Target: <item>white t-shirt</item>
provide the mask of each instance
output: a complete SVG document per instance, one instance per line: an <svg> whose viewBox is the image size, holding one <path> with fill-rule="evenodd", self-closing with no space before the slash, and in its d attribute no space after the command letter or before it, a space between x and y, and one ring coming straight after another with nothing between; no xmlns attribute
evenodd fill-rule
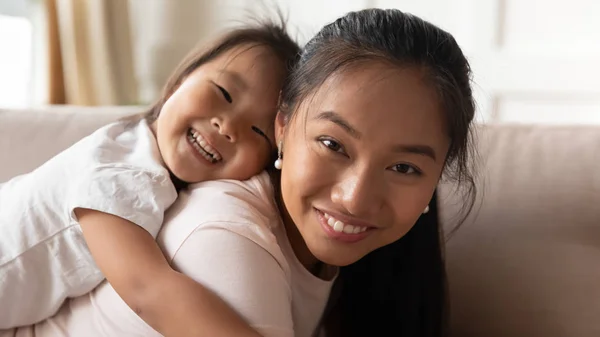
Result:
<svg viewBox="0 0 600 337"><path fill-rule="evenodd" d="M15 178L0 185L0 329L35 323L54 314L66 298L80 296L93 290L104 278L91 256L74 213L75 208L88 208L115 215L130 221L144 228L155 238L163 222L164 211L177 199L177 193L167 171L163 166L155 138L146 121L137 122L119 122L103 127L53 158L32 172Z"/></svg>
<svg viewBox="0 0 600 337"><path fill-rule="evenodd" d="M264 173L244 182L227 180L203 182L181 192L179 198L167 213L165 222L157 240L172 266L215 292L249 322L251 326L267 337L310 337L318 324L328 300L333 280L323 280L309 273L297 259L292 250L273 199L272 187L268 175ZM55 317L36 325L9 331L0 332L0 337L127 337L156 337L160 335L139 318L120 298L108 283L104 282L90 294L67 301Z"/></svg>

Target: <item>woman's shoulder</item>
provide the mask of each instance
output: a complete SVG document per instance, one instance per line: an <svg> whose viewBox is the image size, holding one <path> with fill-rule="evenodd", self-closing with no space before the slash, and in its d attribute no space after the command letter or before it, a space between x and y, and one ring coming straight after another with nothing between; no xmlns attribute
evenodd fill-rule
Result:
<svg viewBox="0 0 600 337"><path fill-rule="evenodd" d="M274 201L272 184L267 173L263 172L245 181L233 180L214 180L191 185L182 195L181 202L187 204L182 207L197 207L197 218L203 222L232 222L255 223L272 225L272 221L279 218L277 208Z"/></svg>
<svg viewBox="0 0 600 337"><path fill-rule="evenodd" d="M264 172L246 181L228 180L209 181L191 185L188 189L181 191L177 200L165 215L165 221L158 239L159 243L167 256L172 256L190 235L202 235L202 231L218 229L228 231L233 235L243 236L269 251L280 250L273 229L281 224L280 216L273 198L273 189L268 174Z"/></svg>

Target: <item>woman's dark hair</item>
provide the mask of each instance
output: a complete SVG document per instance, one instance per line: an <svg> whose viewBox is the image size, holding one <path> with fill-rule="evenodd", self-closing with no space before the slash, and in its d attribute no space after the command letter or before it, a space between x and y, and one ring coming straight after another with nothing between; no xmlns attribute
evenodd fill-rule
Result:
<svg viewBox="0 0 600 337"><path fill-rule="evenodd" d="M424 72L426 81L434 88L444 114L447 135L450 140L443 177L465 186L466 200L465 214L469 213L474 203L475 189L470 165L473 152L471 132L475 109L471 86L471 72L469 64L452 35L417 17L397 10L369 9L350 13L323 28L306 46L296 67L284 85L281 97L281 111L286 121L293 119L300 103L316 92L326 79L332 75L369 62L383 62L393 67L417 67ZM370 336L435 337L445 335L447 312L447 297L442 237L437 210L436 195L430 203L430 212L422 216L408 233L396 242L372 252L354 264L342 268L322 322L334 336Z"/></svg>

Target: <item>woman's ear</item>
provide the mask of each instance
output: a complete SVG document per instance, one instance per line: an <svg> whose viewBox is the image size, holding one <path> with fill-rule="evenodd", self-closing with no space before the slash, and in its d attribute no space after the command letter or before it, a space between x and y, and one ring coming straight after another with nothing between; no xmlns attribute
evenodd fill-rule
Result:
<svg viewBox="0 0 600 337"><path fill-rule="evenodd" d="M287 118L284 113L282 113L280 109L277 113L275 121L275 136L277 144L279 144L283 139L285 133L285 129L287 122Z"/></svg>

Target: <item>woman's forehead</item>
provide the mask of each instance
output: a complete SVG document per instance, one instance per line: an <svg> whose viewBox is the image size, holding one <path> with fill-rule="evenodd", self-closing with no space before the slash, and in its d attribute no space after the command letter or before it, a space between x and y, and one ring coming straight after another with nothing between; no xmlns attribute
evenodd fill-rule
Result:
<svg viewBox="0 0 600 337"><path fill-rule="evenodd" d="M430 138L433 143L442 144L447 142L446 132L442 109L435 89L425 80L423 72L420 68L412 67L404 68L376 65L357 67L343 71L328 78L304 104L308 119L318 119L323 112L332 112L341 117L358 130L372 136L386 134L391 138L399 138L419 140L423 138Z"/></svg>
<svg viewBox="0 0 600 337"><path fill-rule="evenodd" d="M315 93L314 97L324 109L330 109L329 105L349 108L353 110L362 109L367 111L372 110L440 110L439 101L435 89L425 80L423 71L419 68L413 67L400 68L387 66L378 63L352 68L336 73L328 78Z"/></svg>

